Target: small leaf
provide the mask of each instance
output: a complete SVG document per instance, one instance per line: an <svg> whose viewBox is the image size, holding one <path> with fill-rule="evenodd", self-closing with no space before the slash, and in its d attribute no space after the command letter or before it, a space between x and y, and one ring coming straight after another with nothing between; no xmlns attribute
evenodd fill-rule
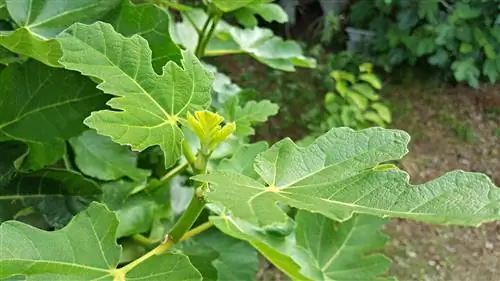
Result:
<svg viewBox="0 0 500 281"><path fill-rule="evenodd" d="M345 98L352 101L356 106L362 110L364 110L367 108L368 104L368 100L365 96L361 95L356 92L352 90L348 90Z"/></svg>
<svg viewBox="0 0 500 281"><path fill-rule="evenodd" d="M363 83L357 83L352 86L352 89L356 91L372 101L377 100L380 98L378 97L380 96L376 95L375 91L369 84Z"/></svg>
<svg viewBox="0 0 500 281"><path fill-rule="evenodd" d="M365 119L377 125L378 126L384 127L385 125L385 123L383 119L376 113L372 111L367 111L363 113L363 119Z"/></svg>
<svg viewBox="0 0 500 281"><path fill-rule="evenodd" d="M30 57L32 57L48 65L56 67L61 65L57 62L62 54L59 45L54 39L55 36L72 24L78 22L90 23L97 20L116 7L121 0L81 0L77 1L69 0L61 0L57 1L47 0L37 0L35 4L30 1L6 0L6 7L13 20L18 28L11 32L0 32L0 44L12 51Z"/></svg>
<svg viewBox="0 0 500 281"><path fill-rule="evenodd" d="M382 87L382 83L378 77L374 74L370 73L364 73L366 74L361 74L359 77L359 79L369 83L372 87L378 90L380 90Z"/></svg>
<svg viewBox="0 0 500 281"><path fill-rule="evenodd" d="M216 171L210 174L194 176L194 179L210 183L214 190L206 195L209 201L221 204L235 216L257 225L269 225L287 222L287 215L275 204L280 203L312 212L320 213L334 220L344 221L352 217L353 213L360 213L386 217L398 217L439 224L476 225L500 218L500 191L486 175L457 171L448 173L433 181L412 187L408 182L408 174L397 169L378 171L371 168L385 162L399 159L406 153L409 137L405 132L378 128L356 131L346 128L334 128L319 138L311 145L305 148L298 147L289 139L284 139L256 157L254 164L256 170L265 184L236 172Z"/></svg>
<svg viewBox="0 0 500 281"><path fill-rule="evenodd" d="M103 108L108 97L95 88L95 84L88 79L78 74L61 69L51 68L33 60L23 64L13 64L4 69L0 75L0 92L2 96L0 103L0 138L23 141L30 147L29 153L22 164L22 169L39 169L56 161L65 153L65 140L84 132L85 128L81 121L93 111Z"/></svg>
<svg viewBox="0 0 500 281"><path fill-rule="evenodd" d="M0 225L0 239L3 243L0 249L0 278L5 279L10 277L22 275L30 280L38 281L47 280L70 280L81 281L93 279L98 280L139 280L150 281L163 280L190 281L201 280L200 274L190 263L187 257L181 254L174 254L170 253L157 255L141 263L130 271L126 272L117 268L121 251L121 247L116 244L115 237L118 221L115 215L99 203L92 203L88 209L76 216L67 226L60 230L51 232L46 232L16 221L9 221Z"/></svg>
<svg viewBox="0 0 500 281"><path fill-rule="evenodd" d="M95 77L103 81L97 88L116 96L107 103L116 111L107 110L94 112L85 120L85 124L95 129L102 135L110 136L115 142L130 146L135 150L141 151L150 146L159 145L164 153L165 166L170 167L180 158L183 135L177 123L187 113L205 109L210 103L211 76L194 55L187 51L182 51L183 61L182 68L171 61L165 65L161 76L155 73L151 64L151 51L146 40L139 36L125 37L115 31L109 24L96 23L91 25L76 24L62 33L57 39L62 44L63 56L60 61L66 68L79 71L85 75Z"/></svg>
<svg viewBox="0 0 500 281"><path fill-rule="evenodd" d="M392 118L391 113L388 107L383 104L379 103L373 103L371 106L372 108L376 110L379 115L385 122L390 123L392 122Z"/></svg>
<svg viewBox="0 0 500 281"><path fill-rule="evenodd" d="M459 60L452 63L451 67L453 71L454 76L457 81L467 81L471 87L477 88L480 85L478 80L480 75L480 70L476 66L474 60L471 58L463 60Z"/></svg>
<svg viewBox="0 0 500 281"><path fill-rule="evenodd" d="M487 76L492 83L496 81L500 76L500 55L496 60L488 59L484 62L483 69L483 74Z"/></svg>
<svg viewBox="0 0 500 281"><path fill-rule="evenodd" d="M239 137L245 137L243 136L253 135L255 132L253 128L253 125L267 121L269 117L277 114L279 107L275 104L267 100L263 100L258 102L252 100L247 102L243 108L238 105L238 99L235 97L233 101L225 104L223 114L224 118L236 124L236 130L234 134Z"/></svg>
<svg viewBox="0 0 500 281"><path fill-rule="evenodd" d="M110 138L98 134L93 130L88 130L79 136L69 140L75 152L75 162L78 168L86 175L102 180L115 180L125 176L137 181L145 180L150 175L150 171L137 168L137 156L131 152L128 148L115 143Z"/></svg>

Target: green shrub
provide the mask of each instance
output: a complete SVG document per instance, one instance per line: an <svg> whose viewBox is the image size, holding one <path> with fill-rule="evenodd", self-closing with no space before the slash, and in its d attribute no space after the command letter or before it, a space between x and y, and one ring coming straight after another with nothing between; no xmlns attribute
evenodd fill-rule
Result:
<svg viewBox="0 0 500 281"><path fill-rule="evenodd" d="M468 0L446 1L437 0L413 1L360 0L352 6L348 17L350 25L365 28L377 33L371 45L371 53L378 63L390 70L398 69L404 64L415 65L420 62L424 62L453 75L457 81L466 81L471 87L478 87L480 79L485 77L492 83L498 80L500 73L500 8L499 1Z"/></svg>

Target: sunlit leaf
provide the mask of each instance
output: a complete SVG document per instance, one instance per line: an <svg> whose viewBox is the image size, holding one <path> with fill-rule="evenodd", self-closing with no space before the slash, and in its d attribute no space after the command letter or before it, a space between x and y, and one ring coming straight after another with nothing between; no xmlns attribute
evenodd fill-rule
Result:
<svg viewBox="0 0 500 281"><path fill-rule="evenodd" d="M168 253L154 256L127 272L117 269L121 248L116 244L115 237L118 221L115 215L99 203L93 203L88 209L78 215L63 229L52 232L46 232L16 221L9 221L0 225L0 240L3 244L0 248L0 279L4 279L15 276L23 276L32 281L61 280L83 281L88 280L139 280L150 281L165 280L188 281L201 280L201 276L190 263L187 257L181 254Z"/></svg>
<svg viewBox="0 0 500 281"><path fill-rule="evenodd" d="M397 169L380 171L372 168L381 163L401 158L407 151L409 136L405 132L378 128L356 131L346 128L335 128L317 139L313 144L305 148L298 147L289 139L285 139L275 144L256 158L254 163L255 169L265 184L239 173L216 171L210 174L195 176L196 180L209 182L215 190L207 194L208 200L222 205L236 216L257 225L269 225L287 222L287 217L276 204L278 202L308 211L320 213L334 220L345 221L355 213L361 213L386 217L398 217L439 224L475 225L500 218L500 190L483 174L458 171L448 173L433 181L415 186L410 185L408 174Z"/></svg>
<svg viewBox="0 0 500 281"><path fill-rule="evenodd" d="M179 119L185 117L186 113L205 109L210 103L211 76L194 55L187 51L182 51L183 63L181 67L170 60L164 67L162 75L155 74L151 62L151 51L146 40L139 36L127 38L115 31L109 24L97 23L90 25L76 24L61 34L58 38L64 53L60 61L65 67L99 79L104 81L97 87L105 92L117 96L107 103L115 110L96 111L85 120L85 124L95 129L102 135L110 136L115 142L130 146L135 150L141 151L150 146L159 145L165 156L165 166L171 166L180 158L183 135L178 125Z"/></svg>

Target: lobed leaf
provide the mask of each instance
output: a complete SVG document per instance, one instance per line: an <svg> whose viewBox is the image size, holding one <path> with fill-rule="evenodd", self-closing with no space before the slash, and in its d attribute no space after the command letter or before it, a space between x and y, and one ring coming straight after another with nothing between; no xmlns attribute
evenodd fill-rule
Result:
<svg viewBox="0 0 500 281"><path fill-rule="evenodd" d="M239 100L236 96L223 105L224 110L223 115L226 120L236 123L236 130L233 134L239 137L243 137L255 134L255 131L252 126L257 123L261 123L267 121L268 118L277 114L279 106L267 100L263 100L258 102L254 101L249 101L242 107L237 104Z"/></svg>
<svg viewBox="0 0 500 281"><path fill-rule="evenodd" d="M355 213L360 213L386 217L395 217L411 219L431 223L467 225L477 225L500 218L500 191L486 175L457 171L448 173L435 180L421 185L413 186L408 183L408 174L397 169L373 169L381 163L401 158L407 151L409 137L405 132L378 128L356 131L346 128L335 128L317 139L314 143L305 148L298 147L289 139L282 140L255 158L254 166L264 183L239 173L222 171L216 171L210 174L196 176L194 179L211 183L215 190L206 194L209 201L221 204L237 217L258 225L269 225L287 222L287 217L277 205L278 202L312 212L316 212L338 221L345 221Z"/></svg>
<svg viewBox="0 0 500 281"><path fill-rule="evenodd" d="M117 96L109 101L108 105L115 109L94 112L83 122L103 135L110 136L115 142L130 146L135 150L142 150L150 146L159 145L165 156L165 164L168 168L180 158L183 135L178 125L178 121L185 116L187 112L202 110L208 107L211 99L210 94L211 76L191 52L182 51L183 63L181 67L170 61L164 66L162 75L155 74L151 62L151 51L146 40L139 36L125 37L114 30L110 24L99 22L91 25L76 24L62 33L58 38L63 50L63 56L60 61L65 67L102 80L98 87L105 92Z"/></svg>
<svg viewBox="0 0 500 281"><path fill-rule="evenodd" d="M115 237L118 221L115 215L99 203L92 203L88 209L76 216L67 226L60 230L51 232L46 232L16 221L9 221L0 225L0 240L3 244L0 248L0 279L22 276L32 281L59 280L126 280L142 280L146 281L167 280L201 280L200 274L190 263L187 257L181 254L163 254L152 257L131 270L127 272L117 269L121 248L116 244Z"/></svg>

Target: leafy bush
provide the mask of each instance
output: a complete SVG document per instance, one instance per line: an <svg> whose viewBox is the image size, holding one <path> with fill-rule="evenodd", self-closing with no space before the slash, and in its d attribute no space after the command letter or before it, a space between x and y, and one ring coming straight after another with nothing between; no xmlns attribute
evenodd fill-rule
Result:
<svg viewBox="0 0 500 281"><path fill-rule="evenodd" d="M404 64L414 65L419 62L424 62L452 74L457 81L466 81L471 87L477 87L482 77L487 77L490 82L494 82L498 80L500 73L500 56L498 52L500 48L500 3L496 1L470 0L446 1L437 0L413 1L360 0L352 6L348 17L351 25L369 29L375 31L377 35L372 43L372 54L383 65L388 69L397 69Z"/></svg>
<svg viewBox="0 0 500 281"><path fill-rule="evenodd" d="M320 136L309 147L299 147L291 139L284 139L270 146L265 142L245 143L254 123L276 110L265 102L226 109L220 114L211 110L213 87L227 94L238 89L218 74L228 88L214 84L214 70L206 67L197 56L221 47L210 43L226 39L232 50L246 52L269 65L290 67L308 60L296 55L284 55L279 47L293 46L278 39L263 44L237 45L240 29L224 28L219 34L217 24L224 13L258 1L213 0L202 28L191 51L182 49L171 39L169 14L159 6L118 0L17 1L4 0L0 7L11 23L11 30L0 33L0 45L6 49L2 54L16 58L0 72L0 220L0 279L61 280L253 280L257 270L257 251L295 280L371 280L383 275L389 266L388 259L372 252L382 249L387 239L379 233L385 217L397 217L432 223L472 226L499 219L500 191L485 175L455 171L420 186L410 186L407 173L385 163L401 158L407 151L409 135L402 131L374 128L357 131L346 128L335 128ZM175 37L182 43L194 38ZM261 105L267 113L257 113ZM286 206L300 209L292 213ZM222 36L212 41L213 33ZM378 280L394 280L388 276Z"/></svg>
<svg viewBox="0 0 500 281"><path fill-rule="evenodd" d="M335 92L329 92L325 95L324 104L325 111L321 110L323 114L316 114L315 118L321 122L317 127L313 122L310 127L314 136L320 135L334 127L342 127L344 126L359 129L367 128L373 126L385 126L392 121L390 111L387 106L380 102L380 95L375 93L382 88L382 84L380 80L376 75L372 73L372 65L367 62L359 66L359 73L355 74L345 71L338 70L332 71L330 75L335 81Z"/></svg>

